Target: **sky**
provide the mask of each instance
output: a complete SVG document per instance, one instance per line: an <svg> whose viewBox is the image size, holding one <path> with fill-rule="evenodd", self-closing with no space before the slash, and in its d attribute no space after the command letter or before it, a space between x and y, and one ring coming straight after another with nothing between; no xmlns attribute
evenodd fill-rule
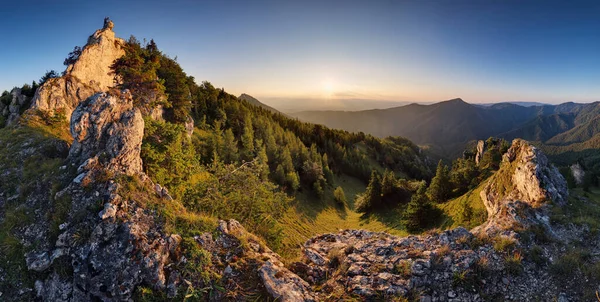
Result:
<svg viewBox="0 0 600 302"><path fill-rule="evenodd" d="M114 22L116 34L123 38L154 39L161 50L178 61L187 73L199 81L207 81L235 95L247 93L277 106L278 100L306 99L327 101L345 99L409 102L433 102L460 97L468 102L532 101L549 103L598 101L600 95L600 1L587 2L451 0L389 1L310 1L69 1L18 1L0 4L0 38L0 90L9 89L40 78L48 70L64 71L63 60L76 44L82 46L89 35L102 26L103 18L108 15Z"/></svg>

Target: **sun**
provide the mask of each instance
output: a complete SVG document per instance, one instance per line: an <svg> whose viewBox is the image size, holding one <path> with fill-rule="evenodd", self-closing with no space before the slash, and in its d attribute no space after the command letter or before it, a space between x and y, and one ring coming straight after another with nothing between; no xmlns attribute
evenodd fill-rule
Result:
<svg viewBox="0 0 600 302"><path fill-rule="evenodd" d="M333 79L327 78L328 79L324 79L321 83L322 89L326 96L330 97L331 96L335 93L336 87L335 83Z"/></svg>

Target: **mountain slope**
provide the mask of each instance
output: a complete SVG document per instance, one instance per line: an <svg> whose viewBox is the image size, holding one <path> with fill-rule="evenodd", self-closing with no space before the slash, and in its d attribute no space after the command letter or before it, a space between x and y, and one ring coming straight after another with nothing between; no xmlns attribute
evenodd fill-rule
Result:
<svg viewBox="0 0 600 302"><path fill-rule="evenodd" d="M261 107L273 113L275 113L284 114L280 112L280 111L261 102L255 98L247 94L243 93L238 98L238 99L243 100L255 106Z"/></svg>
<svg viewBox="0 0 600 302"><path fill-rule="evenodd" d="M593 121L598 114L599 103L587 104L564 103L560 105L524 106L508 103L501 103L488 106L470 105L459 98L430 105L421 105L415 104L382 110L372 110L353 112L327 111L309 111L296 113L292 115L304 121L322 124L330 127L372 134L379 137L392 136L405 136L420 145L428 145L441 154L450 158L457 157L469 141L487 138L493 136L511 139L519 137L529 140L556 143L563 141L567 143L576 141L558 135L575 127L587 129L588 130L574 130L575 134L565 134L565 136L585 136L580 139L590 139L597 131Z"/></svg>

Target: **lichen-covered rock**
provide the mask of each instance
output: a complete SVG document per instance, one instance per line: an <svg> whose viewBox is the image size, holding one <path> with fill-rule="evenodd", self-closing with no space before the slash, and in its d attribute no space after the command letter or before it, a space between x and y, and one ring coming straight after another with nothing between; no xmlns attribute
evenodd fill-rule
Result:
<svg viewBox="0 0 600 302"><path fill-rule="evenodd" d="M48 79L36 92L32 101L31 111L39 110L45 112L58 115L63 115L65 119L69 120L72 113L79 103L99 91L99 89L85 84L76 77L64 76L62 77Z"/></svg>
<svg viewBox="0 0 600 302"><path fill-rule="evenodd" d="M39 110L55 114L64 115L66 120L70 120L71 114L78 104L92 95L99 92L104 92L114 85L114 75L111 74L110 67L114 61L124 55L123 40L115 37L112 27L106 27L96 31L88 40L76 61L68 66L63 76L58 78L50 79L39 88L33 98L31 108L32 112Z"/></svg>
<svg viewBox="0 0 600 302"><path fill-rule="evenodd" d="M74 141L66 161L76 169L77 176L69 185L54 195L54 200L70 200L70 211L67 218L59 227L60 234L55 242L42 243L44 239L27 256L28 270L51 274L42 274L36 282L35 289L39 298L45 301L125 301L130 299L137 286L144 284L158 290L166 290L171 280L171 272L167 267L177 256L181 237L164 233L162 223L156 219L156 213L139 206L147 200L135 200L121 196L120 184L115 181L121 175L134 175L149 188L155 187L143 172L140 152L144 123L140 111L134 108L129 94L124 92L117 95L99 93L80 103L72 115L71 128ZM35 222L26 228L36 230L45 227L41 222ZM62 270L73 271L68 275L62 274L56 275L58 262Z"/></svg>
<svg viewBox="0 0 600 302"><path fill-rule="evenodd" d="M582 185L584 181L585 173L585 172L582 167L579 163L576 163L572 165L571 164L570 169L572 174L575 180L575 183L578 185Z"/></svg>
<svg viewBox="0 0 600 302"><path fill-rule="evenodd" d="M540 150L521 139L515 139L507 152L503 156L503 161L499 170L487 183L481 192L480 196L488 212L488 222L476 229L491 232L502 230L513 229L518 226L523 227L540 222L540 217L529 210L548 205L549 201L560 205L565 203L568 197L568 192L565 180L556 168L549 163L547 158Z"/></svg>
<svg viewBox="0 0 600 302"><path fill-rule="evenodd" d="M109 88L114 86L114 77L111 73L110 67L114 61L125 54L123 47L124 42L121 38L116 38L111 26L105 27L98 30L88 38L87 44L83 48L80 56L75 62L67 67L66 74L77 78L87 85L98 88L102 91L106 91Z"/></svg>
<svg viewBox="0 0 600 302"><path fill-rule="evenodd" d="M9 103L5 104L2 102L0 102L0 118L3 122L0 127L13 124L17 121L21 113L29 103L29 101L32 99L21 93L23 91L19 88L15 88L10 92L11 100Z"/></svg>
<svg viewBox="0 0 600 302"><path fill-rule="evenodd" d="M73 163L79 165L99 162L112 172L119 172L129 175L142 174L142 162L140 156L144 127L144 122L140 111L133 108L133 102L129 93L125 92L117 96L104 93L97 94L82 102L72 114L71 123L71 132L74 139L69 156Z"/></svg>
<svg viewBox="0 0 600 302"><path fill-rule="evenodd" d="M476 162L477 166L482 159L485 151L486 146L486 142L482 140L479 140L477 144L475 159L475 164Z"/></svg>
<svg viewBox="0 0 600 302"><path fill-rule="evenodd" d="M247 292L252 291L270 296L277 301L293 302L298 301L316 301L316 296L308 283L285 267L279 256L267 247L255 236L247 232L243 226L235 220L220 221L215 232L203 234L194 238L201 248L209 252L212 256L212 270L223 277L225 291L216 292L206 300L215 301L245 301ZM245 289L240 293L240 286Z"/></svg>

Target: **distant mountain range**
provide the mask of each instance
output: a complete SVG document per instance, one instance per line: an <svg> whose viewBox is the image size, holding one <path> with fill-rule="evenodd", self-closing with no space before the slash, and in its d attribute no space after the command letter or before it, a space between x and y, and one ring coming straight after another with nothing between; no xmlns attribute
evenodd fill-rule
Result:
<svg viewBox="0 0 600 302"><path fill-rule="evenodd" d="M566 146L574 144L584 144L579 149L585 149L596 144L586 142L600 141L600 102L586 104L568 103L557 105L543 105L528 103L520 105L511 103L501 103L485 106L466 103L461 98L428 105L412 104L400 107L350 112L344 111L308 111L298 112L291 115L307 122L322 124L332 128L337 128L355 132L365 132L379 137L394 136L403 136L420 145L430 146L433 152L441 156L451 158L459 156L468 142L493 136L509 139L520 138L536 142L540 145L557 150L574 151Z"/></svg>

